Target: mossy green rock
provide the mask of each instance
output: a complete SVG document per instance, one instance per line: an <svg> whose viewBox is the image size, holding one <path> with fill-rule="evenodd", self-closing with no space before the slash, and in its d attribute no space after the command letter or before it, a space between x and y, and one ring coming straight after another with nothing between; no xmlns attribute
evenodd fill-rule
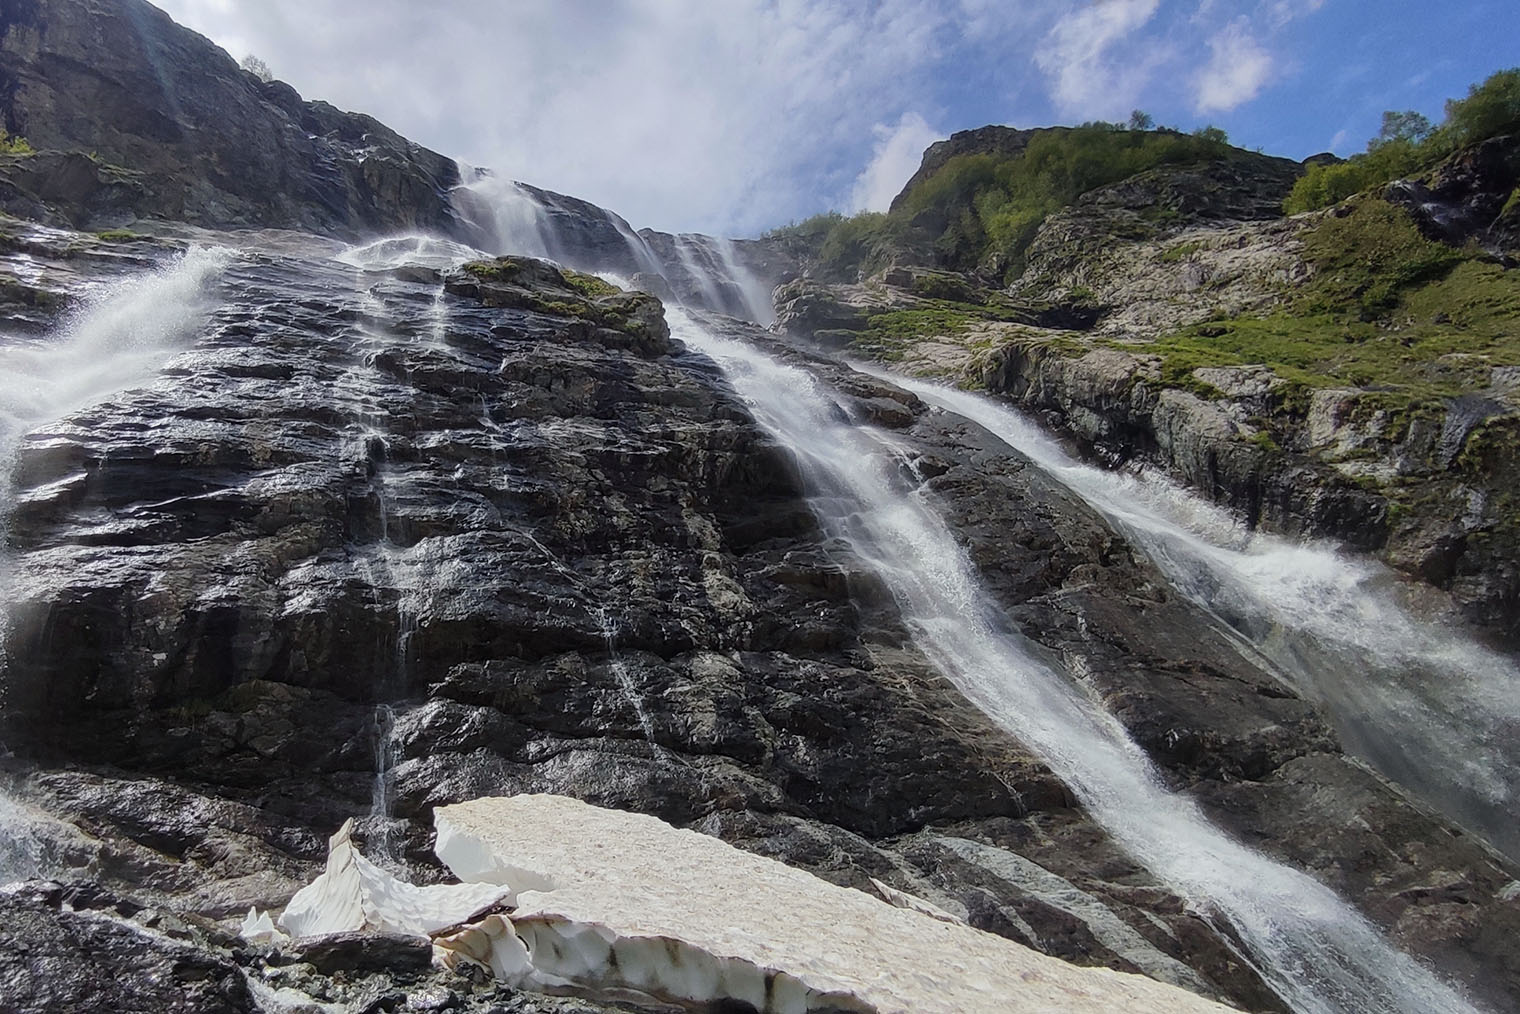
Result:
<svg viewBox="0 0 1520 1014"><path fill-rule="evenodd" d="M444 279L448 292L477 299L487 306L513 308L583 321L596 327L624 335L642 355L659 355L671 349L669 331L660 299L645 292L625 291L596 277L559 268L548 262L526 257L505 257L468 263Z"/></svg>

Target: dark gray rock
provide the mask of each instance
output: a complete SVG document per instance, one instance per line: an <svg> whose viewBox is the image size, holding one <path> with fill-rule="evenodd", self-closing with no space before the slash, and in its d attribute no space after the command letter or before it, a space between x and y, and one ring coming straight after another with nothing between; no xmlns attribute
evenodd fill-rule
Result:
<svg viewBox="0 0 1520 1014"><path fill-rule="evenodd" d="M291 956L313 966L320 974L331 975L340 972L369 972L420 973L428 969L432 956L432 944L427 938L388 933L347 932L300 939L290 947Z"/></svg>
<svg viewBox="0 0 1520 1014"><path fill-rule="evenodd" d="M157 910L227 920L254 904L271 907L320 869L323 839L347 816L371 812L378 753L395 759L383 776L392 811L361 822L368 848L389 830L414 878L435 880L426 826L433 806L493 792L552 791L658 815L864 889L872 876L1065 958L1152 973L1263 1010L1275 1003L1235 950L1092 823L1048 769L970 705L915 648L888 589L843 547L825 540L794 461L764 433L712 364L650 326L647 297L584 294L556 267L532 262L456 274L360 272L286 236L276 252L254 245L228 267L206 322L160 383L115 396L29 432L19 447L10 535L18 596L3 739L38 768L18 772L17 793L88 832L59 862ZM1406 926L1407 946L1506 996L1515 990L1501 867L1346 762L1318 714L1244 659L1089 510L987 435L928 411L913 397L789 347L761 330L714 318L712 325L806 366L833 388L840 416L892 426L911 473L940 507L1013 623L1053 657L1082 656L1089 686L1151 750L1166 777L1264 850L1312 868L1385 925ZM261 979L362 1009L438 985L478 1009L486 1001L457 981L353 982L248 957ZM1336 865L1344 841L1319 836L1348 798L1371 841L1405 842L1398 855L1363 849L1356 873ZM1413 891L1453 869L1474 887L1459 921L1447 895ZM113 261L83 259L75 269L119 270Z"/></svg>
<svg viewBox="0 0 1520 1014"><path fill-rule="evenodd" d="M173 940L131 923L110 910L75 910L68 905L67 892L58 884L31 882L0 888L0 1009L21 1014L67 1011L82 1014L255 1014L260 1011L240 971L231 961L204 948Z"/></svg>
<svg viewBox="0 0 1520 1014"><path fill-rule="evenodd" d="M1512 260L1520 249L1520 206L1510 200L1520 182L1520 135L1506 135L1489 139L1454 154L1429 171L1417 177L1390 183L1384 192L1385 199L1407 210L1427 237L1459 246L1474 240Z"/></svg>
<svg viewBox="0 0 1520 1014"><path fill-rule="evenodd" d="M113 226L137 218L163 218L215 226L288 226L347 236L408 228L449 232L455 223L446 191L459 181L453 161L409 142L370 117L339 111L322 102L304 103L287 84L260 81L205 38L177 25L145 0L17 0L6 4L0 26L0 115L8 132L25 136L43 155L6 158L0 166L0 204L14 213L81 226Z"/></svg>

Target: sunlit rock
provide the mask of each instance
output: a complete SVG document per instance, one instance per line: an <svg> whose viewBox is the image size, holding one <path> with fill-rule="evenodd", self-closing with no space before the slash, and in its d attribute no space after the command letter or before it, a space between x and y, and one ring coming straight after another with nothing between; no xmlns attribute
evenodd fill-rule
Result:
<svg viewBox="0 0 1520 1014"><path fill-rule="evenodd" d="M891 904L694 832L676 829L653 817L598 808L564 796L523 795L479 799L436 810L437 854L461 879L505 887L513 908L436 939L446 964L477 963L514 986L629 996L686 1004L739 1001L765 1013L828 1010L892 1012L1128 1011L1132 1014L1224 1011L1218 1004L1139 976L1069 965L996 936Z"/></svg>

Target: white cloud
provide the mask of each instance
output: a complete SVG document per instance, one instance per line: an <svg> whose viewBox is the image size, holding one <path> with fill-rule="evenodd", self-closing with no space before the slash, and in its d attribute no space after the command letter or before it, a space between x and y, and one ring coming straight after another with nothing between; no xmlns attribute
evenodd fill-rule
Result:
<svg viewBox="0 0 1520 1014"><path fill-rule="evenodd" d="M1274 28L1280 28L1301 17L1315 13L1324 6L1325 0L1267 0L1264 9L1267 18Z"/></svg>
<svg viewBox="0 0 1520 1014"><path fill-rule="evenodd" d="M872 129L877 139L871 161L855 182L851 195L850 211L886 211L891 201L918 168L925 148L947 135L933 127L917 112L904 113L895 126L879 124Z"/></svg>
<svg viewBox="0 0 1520 1014"><path fill-rule="evenodd" d="M1200 113L1231 110L1256 97L1272 75L1274 64L1272 55L1250 34L1249 23L1244 19L1236 19L1209 40L1211 59L1195 79L1195 108Z"/></svg>
<svg viewBox="0 0 1520 1014"><path fill-rule="evenodd" d="M613 208L639 226L750 232L847 201L861 165L870 157L874 124L896 123L910 107L931 111L948 47L968 45L961 26L988 15L985 5L949 6L935 0L884 0L868 5L787 0L646 0L637 4L609 4L588 0L459 0L447 5L424 5L406 0L157 0L174 17L219 41L237 40L236 58L251 50L307 97L370 113L410 138L457 158ZM1022 2L1002 8L1004 26L1020 24Z"/></svg>
<svg viewBox="0 0 1520 1014"><path fill-rule="evenodd" d="M1312 10L1324 0L801 0L511 0L452 0L447 5L387 0L154 0L179 20L214 39L238 58L252 52L305 96L370 114L407 136L452 157L611 207L637 226L748 234L831 207L874 206L912 170L932 124L960 130L993 122L1030 124L1126 116L1135 107L1149 108L1163 120L1197 109L1225 109L1257 93L1271 74L1275 21ZM1205 75L1191 73L1206 44L1214 50ZM1248 11L1256 36L1226 21Z"/></svg>
<svg viewBox="0 0 1520 1014"><path fill-rule="evenodd" d="M1052 95L1059 110L1081 117L1123 115L1133 106L1162 53L1158 45L1147 55L1130 50L1116 55L1112 49L1147 26L1156 15L1160 0L1098 0L1062 16L1044 39L1035 61L1049 75Z"/></svg>

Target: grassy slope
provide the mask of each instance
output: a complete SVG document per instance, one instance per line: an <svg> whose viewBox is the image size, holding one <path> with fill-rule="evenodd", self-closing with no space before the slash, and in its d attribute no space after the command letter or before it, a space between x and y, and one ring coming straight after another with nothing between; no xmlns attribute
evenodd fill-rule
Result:
<svg viewBox="0 0 1520 1014"><path fill-rule="evenodd" d="M1343 217L1329 217L1305 234L1305 255L1315 269L1313 278L1299 289L1284 289L1282 308L1269 316L1203 322L1146 346L1145 351L1161 355L1163 382L1190 387L1194 367L1265 364L1298 388L1354 387L1367 389L1386 407L1416 411L1486 384L1490 366L1520 365L1520 275L1473 251L1461 251L1423 238L1405 212L1376 198L1354 200Z"/></svg>

